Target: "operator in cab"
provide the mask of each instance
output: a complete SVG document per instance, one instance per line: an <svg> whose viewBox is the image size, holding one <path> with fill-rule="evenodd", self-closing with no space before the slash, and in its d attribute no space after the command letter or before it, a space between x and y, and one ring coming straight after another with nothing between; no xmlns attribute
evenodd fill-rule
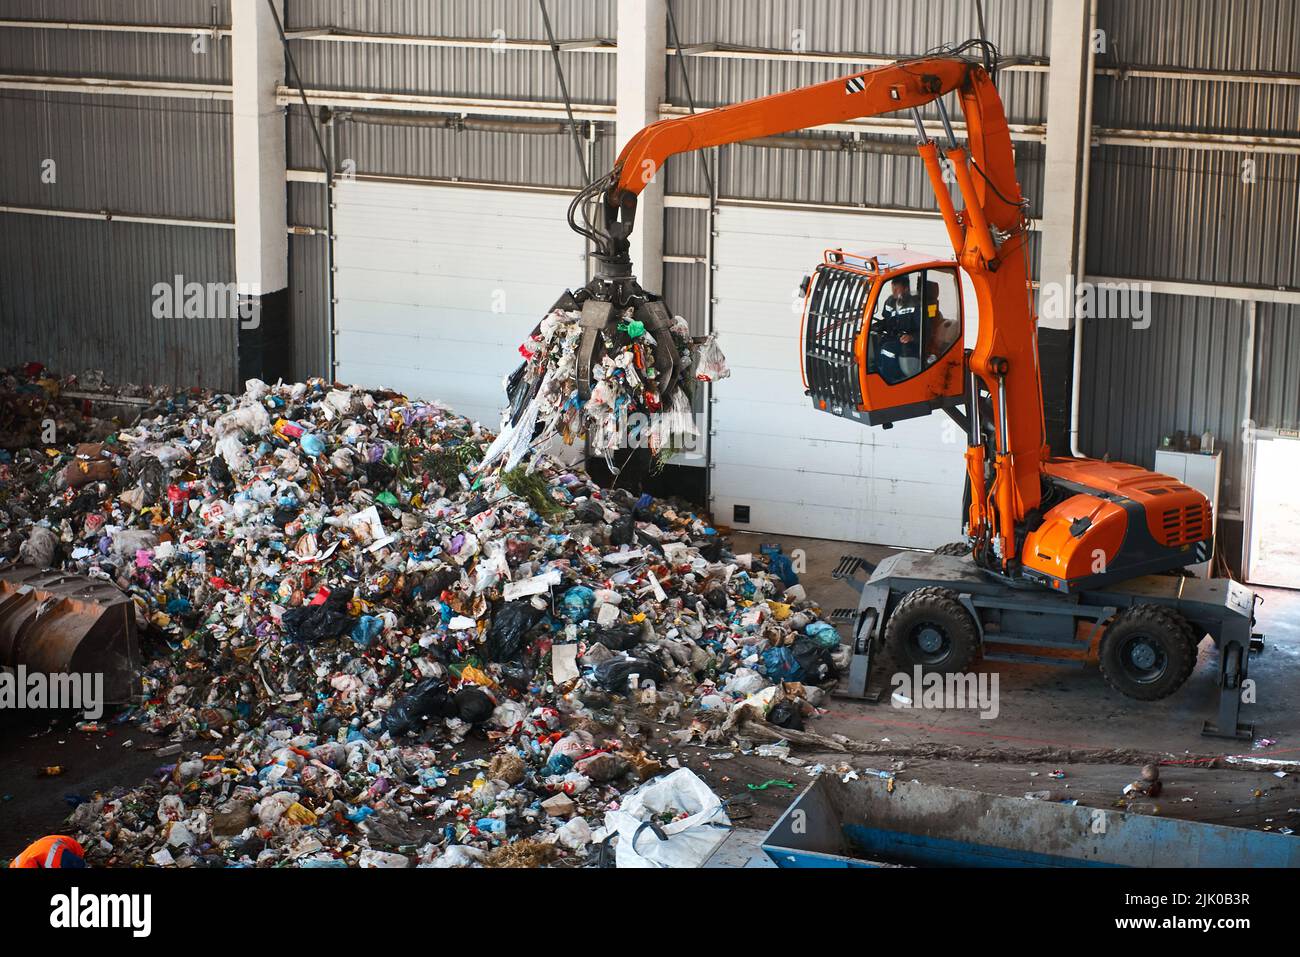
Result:
<svg viewBox="0 0 1300 957"><path fill-rule="evenodd" d="M894 384L910 377L920 370L920 358L921 302L911 291L907 276L896 276L890 283L890 293L878 315L879 360L876 366L885 382Z"/></svg>

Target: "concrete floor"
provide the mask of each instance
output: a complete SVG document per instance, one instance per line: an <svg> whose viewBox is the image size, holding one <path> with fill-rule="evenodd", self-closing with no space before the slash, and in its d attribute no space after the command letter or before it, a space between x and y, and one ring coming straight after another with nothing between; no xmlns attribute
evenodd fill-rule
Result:
<svg viewBox="0 0 1300 957"><path fill-rule="evenodd" d="M987 720L973 710L903 710L892 707L887 691L878 705L834 697L822 718L809 723L808 730L824 735L839 734L880 748L874 766L888 769L891 753L920 780L1012 795L1045 790L1095 806L1112 806L1138 770L1122 757L1107 763L1097 752L1115 750L1164 753L1165 796L1148 811L1214 822L1300 830L1300 598L1300 591L1257 589L1264 597L1256 629L1265 635L1265 652L1251 660L1250 673L1258 688L1258 704L1242 707L1242 719L1256 724L1256 740L1240 742L1201 736L1200 729L1217 707L1217 652L1210 638L1201 643L1198 665L1185 686L1167 699L1150 703L1131 700L1106 685L1093 659L1083 669L997 662L981 663L977 669L999 675L999 714ZM739 532L731 537L735 551L757 550L762 542L779 542L787 555L802 548L807 565L801 579L809 595L826 610L857 605L854 590L830 577L842 554L855 554L876 562L895 550L876 546ZM1282 777L1266 771L1225 766L1215 769L1191 766L1192 758L1231 755L1299 762ZM1044 765L1044 754L1058 754L1070 749L1088 749L1077 763L1058 758ZM872 682L887 688L891 665ZM1061 780L1048 777L1058 766L1067 773Z"/></svg>

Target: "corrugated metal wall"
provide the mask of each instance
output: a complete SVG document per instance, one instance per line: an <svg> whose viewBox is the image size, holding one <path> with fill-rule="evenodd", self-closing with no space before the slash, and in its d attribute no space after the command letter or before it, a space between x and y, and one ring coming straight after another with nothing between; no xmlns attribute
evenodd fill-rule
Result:
<svg viewBox="0 0 1300 957"><path fill-rule="evenodd" d="M144 309L139 284L178 273L231 281L230 231L5 215L0 318L20 334L3 336L0 360L102 365L112 375L234 382L233 337L189 326L157 327ZM1300 250L1300 157L1101 144L1093 149L1087 272L1154 279L1295 287ZM0 103L0 203L225 221L231 219L229 105L216 100L2 91ZM1149 464L1159 435L1177 428L1237 433L1231 423L1250 414L1263 427L1295 428L1300 420L1300 307L1259 306L1253 409L1242 410L1241 351L1241 309L1236 305L1157 296L1151 330L1098 324L1085 352L1084 447ZM736 50L891 56L911 54L977 34L974 3L935 0L672 0L682 43ZM1099 20L1109 43L1097 66L1162 65L1204 70L1300 72L1300 34L1282 27L1300 18L1299 0L1099 0ZM330 137L336 162L352 161L358 174L572 188L581 181L568 135L449 130L383 113L351 117L343 110ZM299 39L292 48L308 87L553 102L561 98L548 52ZM718 150L715 173L720 200L934 209L933 201L916 158L867 148L834 152L739 145ZM1292 136L1300 126L1300 86L1105 75L1097 77L1095 126ZM187 36L0 29L0 72L228 84L229 40L210 40L207 54L195 54ZM540 41L546 36L533 0L475 2L286 0L288 29ZM760 56L689 56L664 62L668 103L686 107L686 79L701 108L782 90L849 72L850 64ZM1004 52L1036 68L1003 71L998 80L1012 122L1034 128L1045 121L1051 7L1042 0L985 0L988 33ZM0 17L229 26L228 0L0 0ZM322 236L293 236L289 244L297 374L328 372L327 245ZM548 0L557 38L614 40L617 0ZM561 56L575 103L614 103L616 54L568 51ZM702 330L708 319L706 263L668 262L663 289L673 308ZM671 205L664 214L667 254L704 258L708 245L708 213ZM1043 147L1030 136L1016 143L1018 171L1034 217L1041 214ZM302 108L288 108L289 166L314 171L321 164ZM325 226L323 187L295 182L287 187L291 223ZM669 195L703 197L707 191L698 157L672 159L664 175ZM597 123L592 167L600 173L613 163L613 129ZM58 184L40 183L39 163L58 157ZM1222 384L1193 400L1182 393L1202 383ZM1242 182L1242 160L1254 159L1254 185ZM873 137L878 142L907 145L909 137Z"/></svg>
<svg viewBox="0 0 1300 957"><path fill-rule="evenodd" d="M234 320L156 319L152 314L153 286L181 274L187 282L233 282L233 231L227 229L52 218L6 213L0 243L0 324L0 365L36 359L62 371L102 370L113 380L230 387L234 385ZM211 100L0 90L0 204L226 222L232 218L229 103ZM205 53L194 53L190 36L10 28L0 30L0 73L224 84L229 82L229 42L210 39ZM194 0L150 0L128 4L87 0L4 0L0 17L189 25L229 24L228 4ZM55 182L44 182L42 163L54 160Z"/></svg>
<svg viewBox="0 0 1300 957"><path fill-rule="evenodd" d="M235 384L234 322L156 318L152 315L153 285L182 274L186 281L230 283L234 279L232 230L5 214L0 243L0 326L0 365L38 359L61 371L102 370L110 379L226 388ZM214 101L9 91L0 100L0 202L6 205L140 214L152 217L231 220L229 104ZM186 78L182 66L190 66L189 37L113 37L119 45L115 70L105 34L81 34L75 39L98 38L99 43L62 44L48 31L0 30L0 72L70 73L70 64L89 64L87 72L120 77L147 76L158 62L169 75ZM206 57L203 79L218 79L228 69L216 51ZM185 49L185 53L160 58L159 43ZM54 160L52 184L42 176L46 159Z"/></svg>
<svg viewBox="0 0 1300 957"><path fill-rule="evenodd" d="M421 94L557 102L562 98L548 51L365 44L335 41L295 43L294 51L305 86L335 90L379 90ZM291 0L285 5L288 29L332 28L358 33L486 39L543 40L547 39L537 3L514 0L439 3L411 0L358 4L352 0ZM616 0L549 0L547 8L557 39L613 38L616 24ZM563 57L570 96L577 103L614 103L615 56L611 53Z"/></svg>
<svg viewBox="0 0 1300 957"><path fill-rule="evenodd" d="M231 282L234 275L232 230L86 221L0 213L0 271L6 279L0 286L0 362L6 365L36 359L61 372L101 369L110 381L227 388L233 385L235 322L186 318L157 319L153 317L154 285L181 274L187 282Z"/></svg>
<svg viewBox="0 0 1300 957"><path fill-rule="evenodd" d="M1247 360L1244 353L1246 303L1157 294L1152 301L1152 323L1144 330L1111 319L1084 324L1083 450L1151 466L1160 437L1178 430L1215 433L1224 452L1224 506L1241 508L1242 422L1250 417L1262 428L1295 428L1300 415L1300 345L1294 320L1300 307L1258 305L1252 410L1245 409ZM1300 157L1254 152L1230 146L1217 150L1101 145L1093 148L1086 271L1092 275L1295 289L1300 286ZM1098 25L1106 31L1107 51L1096 58L1099 71L1132 65L1192 68L1200 71L1300 73L1300 35L1284 27L1300 16L1298 0L1186 0L1170 18L1170 4L1157 0L1101 0ZM1300 128L1300 88L1294 85L1101 75L1096 80L1096 127L1293 137Z"/></svg>
<svg viewBox="0 0 1300 957"><path fill-rule="evenodd" d="M1241 441L1247 365L1245 355L1246 303L1195 297L1153 295L1149 327L1139 328L1122 319L1098 319L1087 324L1084 341L1085 397L1090 401L1083 417L1083 444L1091 455L1151 466L1162 437L1180 430L1198 436L1208 428L1223 442L1223 504L1232 509L1241 507Z"/></svg>

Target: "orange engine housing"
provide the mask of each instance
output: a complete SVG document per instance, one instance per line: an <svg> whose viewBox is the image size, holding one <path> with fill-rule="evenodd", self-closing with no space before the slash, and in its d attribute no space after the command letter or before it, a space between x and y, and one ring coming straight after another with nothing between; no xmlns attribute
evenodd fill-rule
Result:
<svg viewBox="0 0 1300 957"><path fill-rule="evenodd" d="M1173 478L1129 464L1078 458L1051 458L1043 465L1047 480L1069 496L1048 510L1039 524L1026 535L1020 558L1025 575L1061 592L1102 585L1143 575L1172 570L1208 560L1213 550L1213 518L1208 500L1197 490Z"/></svg>

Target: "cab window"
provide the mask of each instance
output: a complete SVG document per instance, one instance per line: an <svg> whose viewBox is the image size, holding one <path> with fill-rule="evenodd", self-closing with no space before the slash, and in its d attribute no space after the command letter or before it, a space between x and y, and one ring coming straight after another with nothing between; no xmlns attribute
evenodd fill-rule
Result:
<svg viewBox="0 0 1300 957"><path fill-rule="evenodd" d="M868 372L876 372L888 384L897 384L917 375L945 354L961 337L960 304L958 280L954 269L933 268L917 270L893 277L885 283L878 295L869 330L868 355Z"/></svg>

